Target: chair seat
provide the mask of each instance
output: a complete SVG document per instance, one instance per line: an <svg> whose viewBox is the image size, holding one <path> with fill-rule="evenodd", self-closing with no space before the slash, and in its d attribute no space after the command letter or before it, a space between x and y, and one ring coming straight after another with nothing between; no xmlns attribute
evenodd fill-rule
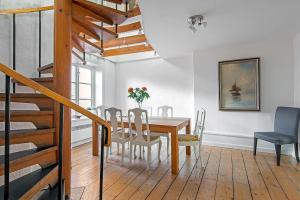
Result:
<svg viewBox="0 0 300 200"><path fill-rule="evenodd" d="M253 137L263 140L276 144L288 144L295 143L297 142L297 138L295 136L291 136L275 132L255 132Z"/></svg>
<svg viewBox="0 0 300 200"><path fill-rule="evenodd" d="M117 134L112 134L112 138L115 139L123 139L128 140L130 136L131 135L127 132L124 133L124 138L123 136L122 129L120 130L118 130Z"/></svg>
<svg viewBox="0 0 300 200"><path fill-rule="evenodd" d="M157 141L161 139L160 138L159 136L150 136L150 142L156 141L157 139ZM143 139L144 139L146 143L147 141L147 135L143 135ZM136 139L137 135L134 135L133 137L133 141Z"/></svg>
<svg viewBox="0 0 300 200"><path fill-rule="evenodd" d="M169 137L169 133L155 132L151 132L152 137L153 136L156 136Z"/></svg>
<svg viewBox="0 0 300 200"><path fill-rule="evenodd" d="M178 137L178 141L181 142L185 142L198 141L199 139L198 135L193 135L183 134L179 134Z"/></svg>

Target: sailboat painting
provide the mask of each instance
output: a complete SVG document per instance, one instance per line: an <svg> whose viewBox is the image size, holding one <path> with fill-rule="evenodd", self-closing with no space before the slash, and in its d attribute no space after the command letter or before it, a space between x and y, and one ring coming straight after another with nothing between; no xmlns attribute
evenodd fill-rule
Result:
<svg viewBox="0 0 300 200"><path fill-rule="evenodd" d="M219 62L219 110L238 111L260 111L260 58L251 58L249 59L245 59L225 61Z"/></svg>

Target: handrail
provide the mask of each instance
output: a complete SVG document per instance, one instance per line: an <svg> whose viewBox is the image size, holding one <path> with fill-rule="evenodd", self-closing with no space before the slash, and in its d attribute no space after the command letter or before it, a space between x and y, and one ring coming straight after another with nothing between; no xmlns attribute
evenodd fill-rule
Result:
<svg viewBox="0 0 300 200"><path fill-rule="evenodd" d="M0 10L0 15L9 14L15 14L28 13L42 11L53 10L54 8L54 6L46 6L42 7L30 8L12 9Z"/></svg>
<svg viewBox="0 0 300 200"><path fill-rule="evenodd" d="M0 63L0 71L7 75L7 76L11 77L24 85L29 87L34 90L35 90L48 97L64 105L87 117L93 121L101 125L104 125L108 130L108 135L110 135L111 129L111 125L106 121L102 119L96 115L87 110L72 102L67 98L61 95L60 95L53 91L30 79L4 65Z"/></svg>

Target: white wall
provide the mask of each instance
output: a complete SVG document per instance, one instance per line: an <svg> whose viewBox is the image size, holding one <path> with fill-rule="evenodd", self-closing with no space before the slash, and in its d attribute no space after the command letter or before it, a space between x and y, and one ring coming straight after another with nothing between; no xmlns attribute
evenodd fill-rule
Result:
<svg viewBox="0 0 300 200"><path fill-rule="evenodd" d="M153 114L157 114L157 107L163 105L169 105L174 107L174 116L180 116L193 117L194 96L193 65L193 61L192 56L187 56L185 57L179 57L166 60L162 58L122 63L118 63L116 66L116 105L125 110L129 108L137 107L137 104L132 100L127 98L128 94L127 91L128 87L138 87L147 86L151 97L145 103L145 105L152 106L153 110Z"/></svg>
<svg viewBox="0 0 300 200"><path fill-rule="evenodd" d="M253 138L254 131L264 131L273 130L274 113L277 106L293 106L294 102L294 83L293 50L293 44L292 40L285 39L277 40L232 46L226 46L194 52L195 76L195 110L202 106L207 109L206 135L203 140L207 143L224 146L233 146L241 148L252 148ZM218 106L218 62L226 60L246 58L261 57L261 106L262 110L259 112L229 112L219 111ZM260 150L267 150L274 149L272 145L259 142L259 146Z"/></svg>
<svg viewBox="0 0 300 200"><path fill-rule="evenodd" d="M294 39L294 58L295 70L294 77L295 81L294 94L295 92L294 100L295 106L300 107L300 32Z"/></svg>

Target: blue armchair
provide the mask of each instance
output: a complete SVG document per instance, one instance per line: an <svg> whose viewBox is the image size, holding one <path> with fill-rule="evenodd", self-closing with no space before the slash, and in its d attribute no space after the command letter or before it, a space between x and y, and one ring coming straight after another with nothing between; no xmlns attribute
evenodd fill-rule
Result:
<svg viewBox="0 0 300 200"><path fill-rule="evenodd" d="M280 166L281 145L288 144L294 144L294 148L297 162L300 162L299 160L298 143L298 134L300 115L300 109L298 108L286 107L278 107L275 114L274 131L272 132L255 132L254 135L254 142L253 155L256 155L257 144L257 140L259 139L267 141L272 143L275 144L276 155L277 159L277 165Z"/></svg>

